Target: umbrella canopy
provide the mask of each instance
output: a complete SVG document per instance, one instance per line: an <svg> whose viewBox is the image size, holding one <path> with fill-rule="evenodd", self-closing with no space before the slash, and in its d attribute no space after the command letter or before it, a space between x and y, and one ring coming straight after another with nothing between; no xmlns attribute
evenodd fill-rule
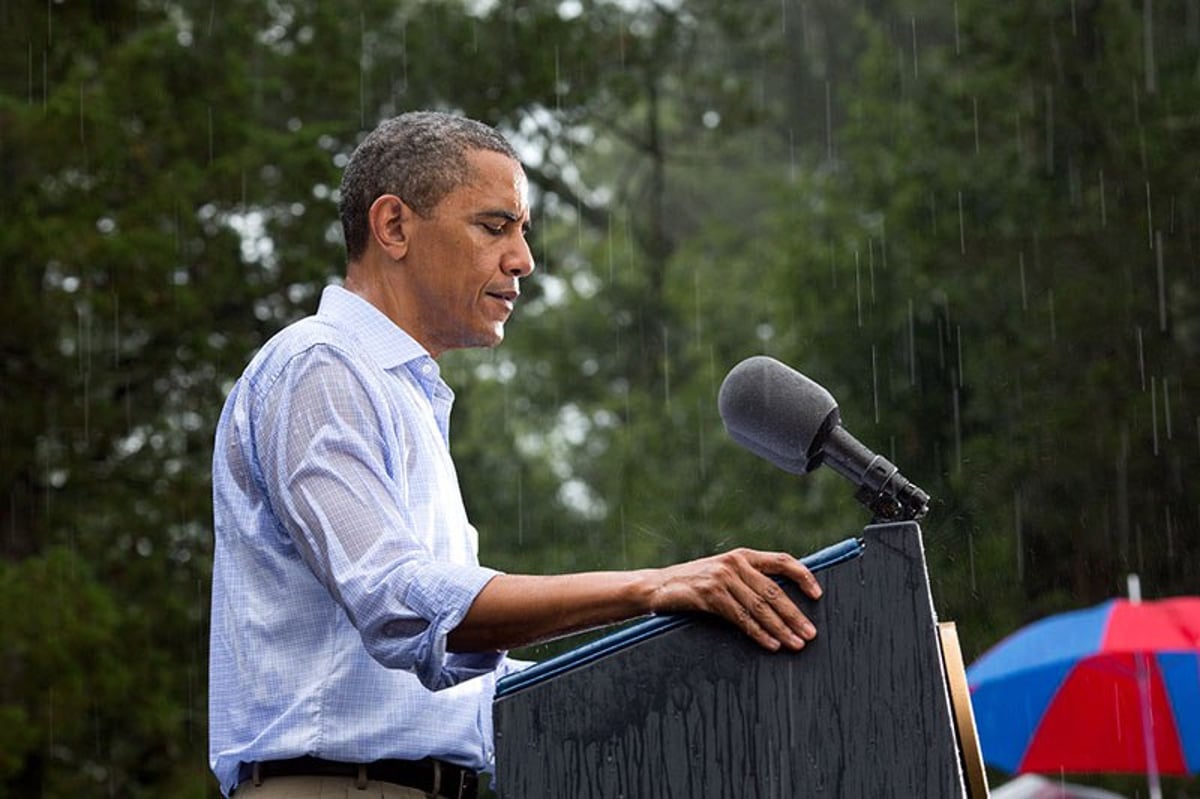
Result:
<svg viewBox="0 0 1200 799"><path fill-rule="evenodd" d="M1137 603L1116 599L1088 609L1054 615L1019 630L982 655L967 671L978 733L985 761L1011 773L1038 772L1046 773L1079 772L1186 774L1200 773L1200 596Z"/></svg>
<svg viewBox="0 0 1200 799"><path fill-rule="evenodd" d="M990 799L1126 799L1123 795L1109 791L1046 778L1032 774L1025 774L990 791Z"/></svg>

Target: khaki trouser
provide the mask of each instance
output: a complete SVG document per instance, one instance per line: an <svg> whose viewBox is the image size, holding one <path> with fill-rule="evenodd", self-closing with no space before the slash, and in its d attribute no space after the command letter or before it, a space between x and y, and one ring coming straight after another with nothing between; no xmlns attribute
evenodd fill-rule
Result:
<svg viewBox="0 0 1200 799"><path fill-rule="evenodd" d="M241 783L232 795L233 799L435 799L431 795L414 788L377 781L369 781L366 788L358 788L354 777L291 776L266 779L258 787L251 782Z"/></svg>

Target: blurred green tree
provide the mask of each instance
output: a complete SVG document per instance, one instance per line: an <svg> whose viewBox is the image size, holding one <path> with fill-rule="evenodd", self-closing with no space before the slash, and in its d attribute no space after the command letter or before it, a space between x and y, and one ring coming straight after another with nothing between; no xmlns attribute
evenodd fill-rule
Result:
<svg viewBox="0 0 1200 799"><path fill-rule="evenodd" d="M0 527L0 719L0 795L211 796L204 736L210 441L223 396L253 350L276 329L313 309L321 287L342 272L335 196L344 158L379 118L416 107L452 108L499 125L517 140L535 189L535 251L540 265L499 350L450 354L443 365L457 392L453 447L486 562L515 571L638 567L744 544L806 552L855 533L868 519L840 478L821 470L798 481L732 445L723 432L714 401L722 376L741 358L763 351L798 367L838 396L847 426L938 498L925 529L940 614L959 621L969 656L1028 618L1118 592L1124 572L1141 571L1151 595L1194 591L1200 566L1197 385L1198 311L1197 21L1186 9L1075 1L1045 3L789 0L776 4L527 0L519 3L134 0L86 4L28 1L0 3L0 287L0 487L7 499Z"/></svg>

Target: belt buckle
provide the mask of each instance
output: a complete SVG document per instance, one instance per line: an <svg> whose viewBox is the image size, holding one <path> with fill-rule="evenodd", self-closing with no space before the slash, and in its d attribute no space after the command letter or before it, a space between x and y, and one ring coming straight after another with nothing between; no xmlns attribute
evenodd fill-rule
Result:
<svg viewBox="0 0 1200 799"><path fill-rule="evenodd" d="M463 768L446 768L442 762L435 760L435 786L442 787L444 776L450 776L451 780L444 787L448 790L444 795L435 790L435 795L449 797L449 799L464 799L467 795L467 770Z"/></svg>
<svg viewBox="0 0 1200 799"><path fill-rule="evenodd" d="M454 799L464 799L467 795L467 785L468 787L467 773L467 769L459 769L457 775L457 790L456 788Z"/></svg>

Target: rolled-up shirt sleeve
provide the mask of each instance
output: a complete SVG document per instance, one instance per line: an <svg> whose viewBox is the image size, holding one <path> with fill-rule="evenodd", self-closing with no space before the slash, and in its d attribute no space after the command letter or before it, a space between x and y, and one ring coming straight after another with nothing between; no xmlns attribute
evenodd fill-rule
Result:
<svg viewBox="0 0 1200 799"><path fill-rule="evenodd" d="M261 384L252 415L255 428L252 434L265 493L276 517L310 569L345 611L372 657L386 667L411 671L428 688L435 691L497 668L504 653L455 654L446 652L446 636L461 622L479 592L498 572L476 565L475 533L466 520L447 451L444 463L417 461L428 456L428 441L419 449L411 437L438 434L430 409L418 407L425 398L415 386L405 386L425 427L397 415L395 399L387 394L395 391L337 347L321 344L293 356L273 378ZM436 524L414 515L413 505L440 508ZM435 494L446 481L445 468L454 484L443 503ZM423 502L410 501L419 492Z"/></svg>

